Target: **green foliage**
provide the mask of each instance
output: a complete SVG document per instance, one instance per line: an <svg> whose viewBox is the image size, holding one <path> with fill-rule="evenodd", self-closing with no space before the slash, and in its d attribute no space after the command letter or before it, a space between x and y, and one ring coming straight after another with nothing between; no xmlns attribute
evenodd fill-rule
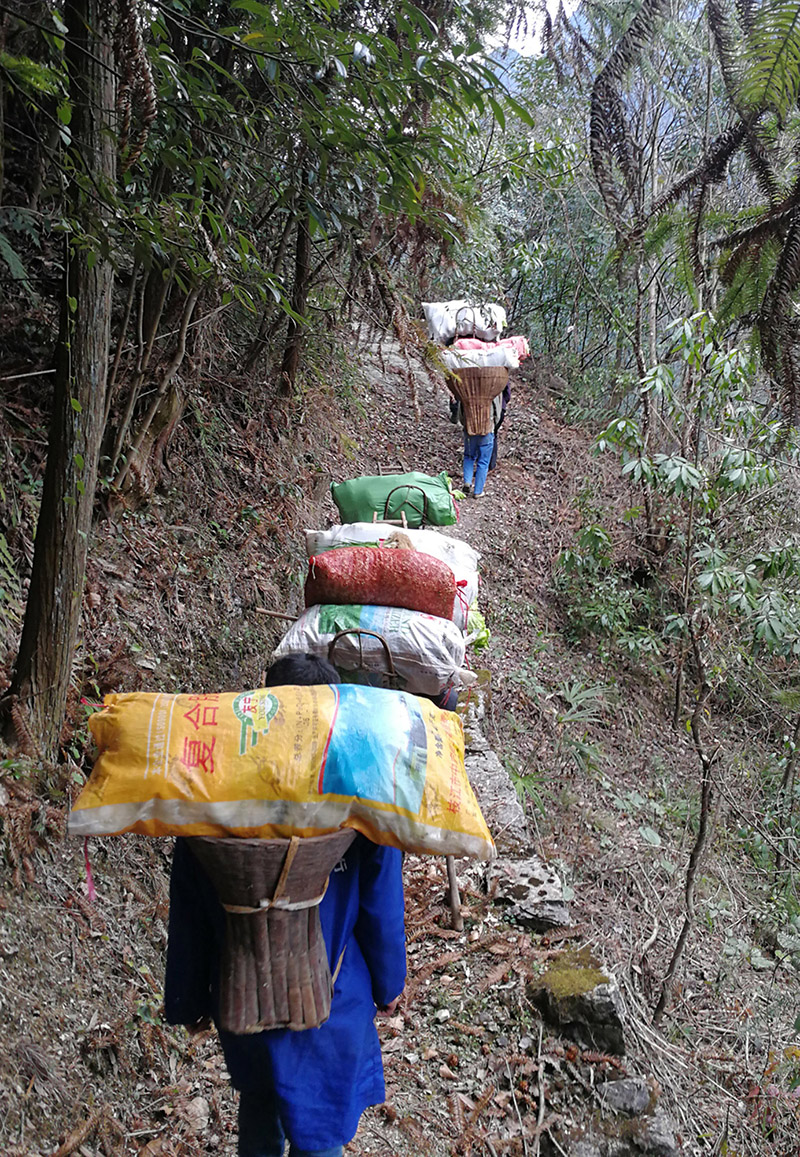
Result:
<svg viewBox="0 0 800 1157"><path fill-rule="evenodd" d="M37 299L30 283L27 272L18 254L4 234L0 231L0 258L8 268L12 281L19 283L33 303Z"/></svg>
<svg viewBox="0 0 800 1157"><path fill-rule="evenodd" d="M800 91L800 10L795 0L769 0L754 10L752 23L748 29L746 45L747 53L747 68L743 71L741 81L741 96L751 109L771 108L782 117L796 105Z"/></svg>
<svg viewBox="0 0 800 1157"><path fill-rule="evenodd" d="M597 685L587 687L580 679L572 679L562 683L549 699L559 700L567 706L555 708L555 720L558 730L557 759L572 766L583 775L593 774L599 770L603 756L602 750L598 744L589 738L588 728L601 722L608 693L607 688Z"/></svg>
<svg viewBox="0 0 800 1157"><path fill-rule="evenodd" d="M646 585L633 584L617 560L611 536L587 507L575 545L561 555L556 584L569 610L572 630L606 637L635 654L658 657L701 636L708 669L723 688L730 670L734 682L756 678L759 655L780 655L788 664L784 676L794 678L794 663L800 656L800 606L797 595L800 566L800 525L790 506L780 503L784 478L794 470L798 451L793 434L777 422L765 419L758 401L759 383L749 356L724 346L715 319L702 312L673 325L672 361L654 366L641 381L641 398L658 405L662 420L659 442L647 437L637 416L615 417L596 439L597 452L615 451L620 454L622 475L648 498L633 514L631 529L643 521L645 508L659 521L666 567Z"/></svg>
<svg viewBox="0 0 800 1157"><path fill-rule="evenodd" d="M648 619L655 606L652 592L634 583L624 569L614 562L612 539L608 532L598 524L590 524L579 531L575 547L565 550L559 558L556 574L556 588L569 613L569 632L576 638L592 635L613 639L634 656L658 651L653 635L647 628Z"/></svg>
<svg viewBox="0 0 800 1157"><path fill-rule="evenodd" d="M118 187L98 189L69 150L53 154L53 164L83 192L81 219L63 221L73 247L147 269L172 267L170 276L183 293L199 283L251 316L271 307L299 320L291 305L293 270L285 256L293 229L303 220L310 230L319 279L335 284L323 256L357 250L358 241L382 218L401 219L444 245L461 233L459 198L449 194L460 172L463 141L495 118L529 119L526 110L496 73L479 39L498 17L487 10L463 8L440 24L409 0L389 8L291 0L287 4L237 3L224 16L195 0L178 0L170 6L143 8L145 57L120 73L122 108L134 101ZM71 109L63 60L63 25L53 13L55 36L38 28L38 57L0 57L8 83L24 94L42 123L52 123L54 98L63 147L70 144ZM0 257L28 292L25 260L0 223ZM142 128L139 90L129 89L133 74L152 80L153 124ZM330 303L341 305L340 290Z"/></svg>
<svg viewBox="0 0 800 1157"><path fill-rule="evenodd" d="M753 246L745 255L738 253L735 260L732 256L721 264L721 273L726 289L717 309L717 314L722 322L746 315L755 315L761 306L778 259L780 250L776 240L767 239L760 245Z"/></svg>
<svg viewBox="0 0 800 1157"><path fill-rule="evenodd" d="M5 51L0 51L0 72L4 73L6 81L13 88L18 88L32 97L38 94L54 95L62 90L64 79L63 69L30 58L26 56L20 57L14 56Z"/></svg>
<svg viewBox="0 0 800 1157"><path fill-rule="evenodd" d="M515 758L508 756L503 759L503 763L519 800L520 804L524 807L527 801L531 802L535 809L543 815L546 811L546 777L544 773L536 770L530 770L526 767L521 767L519 763Z"/></svg>
<svg viewBox="0 0 800 1157"><path fill-rule="evenodd" d="M18 622L21 614L21 585L15 561L9 549L5 535L0 532L0 624L5 628Z"/></svg>
<svg viewBox="0 0 800 1157"><path fill-rule="evenodd" d="M39 298L31 283L29 273L17 249L10 239L10 234L17 234L22 244L32 244L37 250L40 246L39 236L31 215L26 210L10 206L0 206L0 259L7 267L10 280L22 289L32 304L36 304ZM5 279L0 271L0 284Z"/></svg>
<svg viewBox="0 0 800 1157"><path fill-rule="evenodd" d="M741 681L749 667L742 660L772 653L792 662L800 656L800 610L796 595L800 573L800 525L792 515L765 549L764 533L770 529L770 508L762 496L779 496L784 475L794 469L796 450L793 435L777 422L765 420L758 400L759 384L748 356L723 344L713 317L700 313L673 326L672 361L654 366L641 382L641 397L658 406L663 419L659 442L645 436L638 416L615 417L595 440L598 452L619 452L622 476L649 499L631 512L630 530L643 522L646 508L659 521L665 559L672 561L659 576L641 560L637 582L623 559L637 556L641 548L617 545L584 498L582 524L574 545L561 554L555 584L568 611L571 632L603 637L636 656L660 659L701 631L709 668L724 687L729 669ZM676 594L683 591L684 607Z"/></svg>
<svg viewBox="0 0 800 1157"><path fill-rule="evenodd" d="M601 685L587 686L579 679L572 679L562 683L554 694L568 705L565 710L557 711L556 718L559 725L584 724L597 723L601 719L608 690Z"/></svg>

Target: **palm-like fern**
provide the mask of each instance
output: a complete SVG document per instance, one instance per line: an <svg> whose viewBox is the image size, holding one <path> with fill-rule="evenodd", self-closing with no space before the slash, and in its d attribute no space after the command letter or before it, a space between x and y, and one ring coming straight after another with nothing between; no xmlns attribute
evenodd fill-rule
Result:
<svg viewBox="0 0 800 1157"><path fill-rule="evenodd" d="M774 111L781 120L796 106L800 95L800 4L795 0L769 0L753 12L752 23L747 33L747 67L739 82L741 100L750 109L768 109Z"/></svg>
<svg viewBox="0 0 800 1157"><path fill-rule="evenodd" d="M619 255L632 248L641 258L672 238L689 293L705 279L704 264L716 260L725 290L720 309L729 320L745 320L754 328L765 367L784 398L791 420L800 420L800 328L797 324L796 302L800 292L800 120L796 114L800 100L800 0L709 0L706 14L727 102L728 124L708 142L698 160L643 206L641 164L622 89L626 75L652 40L667 7L661 0L645 0L596 78L592 93L590 149L595 179L617 233ZM736 157L740 157L738 173L753 175L761 198L744 221L710 215L712 186L725 179ZM787 163L786 143L795 137L796 157ZM683 230L676 240L675 230L682 222ZM688 216L678 208L685 204Z"/></svg>

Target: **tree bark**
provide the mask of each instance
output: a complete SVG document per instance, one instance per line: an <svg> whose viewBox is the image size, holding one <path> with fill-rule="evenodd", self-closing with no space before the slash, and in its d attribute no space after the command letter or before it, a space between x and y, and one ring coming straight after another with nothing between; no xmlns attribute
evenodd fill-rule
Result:
<svg viewBox="0 0 800 1157"><path fill-rule="evenodd" d="M295 257L294 281L291 300L291 307L294 314L302 318L306 312L310 282L311 245L310 216L307 212L301 212L298 218ZM294 317L290 317L289 321L280 374L280 392L288 396L293 392L300 360L305 328L305 324Z"/></svg>
<svg viewBox="0 0 800 1157"><path fill-rule="evenodd" d="M4 161L6 152L5 143L5 87L2 74L0 72L0 205L2 201L4 180ZM7 13L0 16L0 52L5 51L6 35L9 19Z"/></svg>
<svg viewBox="0 0 800 1157"><path fill-rule="evenodd" d="M50 760L56 756L65 713L79 623L100 446L103 431L113 275L111 264L99 253L90 251L80 233L93 236L103 229L104 213L96 208L95 196L112 187L115 179L115 140L111 127L115 102L113 33L116 4L111 0L67 0L63 8L67 30L65 56L73 105L72 124L75 172L69 191L70 211L75 227L67 255L61 328L56 358L56 375L41 507L37 527L31 579L21 640L9 694L18 741L35 748L33 753ZM82 193L81 183L88 178L92 184L92 197Z"/></svg>

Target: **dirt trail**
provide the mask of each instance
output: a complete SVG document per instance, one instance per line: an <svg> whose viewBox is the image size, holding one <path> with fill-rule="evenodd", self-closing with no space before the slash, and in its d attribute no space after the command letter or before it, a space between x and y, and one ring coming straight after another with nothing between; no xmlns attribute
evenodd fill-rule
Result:
<svg viewBox="0 0 800 1157"><path fill-rule="evenodd" d="M90 842L99 900L85 899L83 853L73 842L58 843L32 862L37 884L0 900L0 1025L6 1045L0 1052L0 1150L12 1157L33 1157L133 1153L164 1157L212 1152L229 1157L235 1153L235 1102L213 1032L191 1039L160 1024L170 840L109 839ZM524 978L545 950L530 935L506 925L480 889L481 871L459 864L467 928L461 935L451 931L443 861L410 857L407 863L409 983L403 1010L381 1026L386 1062L387 1105L367 1113L349 1153L357 1154L465 1154L489 1130L497 1154L516 1152L523 1120L539 1109L523 1088L537 1064L538 1026L524 998ZM484 658L506 709L513 709L516 691L507 675L525 662L545 600L551 563L570 520L570 502L579 478L578 455L566 452L560 431L540 412L532 387L519 382L502 432L500 462L482 501L464 500L455 532L482 552L482 604L494 637ZM365 420L357 434L357 454L339 465L340 474L394 469L447 470L456 481L460 478L461 434L448 420L447 395L416 374L416 409L403 364L386 348L383 363L369 370ZM100 527L105 549L110 553L114 527ZM500 713L489 709L485 726L490 733Z"/></svg>
<svg viewBox="0 0 800 1157"><path fill-rule="evenodd" d="M230 1157L235 1153L235 1102L213 1032L192 1039L161 1024L160 1009L168 905L167 880L171 840L92 839L89 849L99 896L93 904L86 897L83 851L76 842L58 839L59 818L44 845L26 863L19 857L46 819L15 779L9 782L20 837L11 843L13 874L28 887L7 889L0 902L0 1151L11 1157L33 1157L133 1153L164 1157L214 1152ZM489 1056L487 1041L497 1035L503 1057L516 1049L503 992L498 1012L495 988L527 950L528 937L504 929L466 865L461 865L467 930L461 936L451 932L443 862L408 858L409 994L402 1014L381 1025L386 1051L388 1107L367 1113L351 1153L448 1153L464 1134L472 1097L484 1096L502 1054ZM113 647L121 688L151 678L160 657L166 665L171 623L180 629L199 598L186 577L165 620L160 652L144 624L161 622L162 564L174 574L167 522L186 533L188 517L165 508L153 512L158 522L101 523L96 534L104 556L86 626L94 647ZM338 474L410 468L459 476L461 433L448 422L445 394L417 376L418 413L402 371L390 358L371 373L365 419L356 435L357 452L339 453ZM515 399L503 458L482 503L460 503L461 523L453 530L483 551L484 606L495 634L524 651L525 643L511 621L493 622L493 603L505 609L504 568L524 546L523 513L509 508L507 494L545 505L526 485L521 446L539 421L522 388ZM107 608L134 624L145 650L116 644ZM301 529L295 524L293 550L298 561L302 554ZM233 574L228 583L238 600L244 596ZM533 596L534 574L523 577ZM206 630L220 629L212 618Z"/></svg>
<svg viewBox="0 0 800 1157"><path fill-rule="evenodd" d="M410 938L408 995L400 1015L381 1027L387 1078L387 1106L366 1114L353 1147L354 1153L425 1153L437 1157L458 1153L522 1153L540 1109L531 1077L542 1063L542 1049L560 1049L556 1039L547 1039L526 997L525 980L542 968L550 945L504 921L502 907L490 904L483 890L483 867L459 864L467 928L461 936L450 929L443 864L409 858L406 873ZM498 467L489 476L483 498L459 501L459 522L448 532L467 541L481 553L481 604L492 633L490 647L472 660L490 670L492 683L483 726L503 754L513 750L497 721L508 713L523 731L530 724L528 703L517 702L516 685L508 679L528 661L536 635L553 611L547 607L552 565L575 522L574 503L589 453L585 438L563 429L542 410L542 400L532 381L515 374L506 422L501 431ZM462 433L448 421L448 393L418 375L414 408L400 359L385 355L385 372L370 374L372 404L383 414L379 434L361 448L383 471L396 468L449 472L457 488L461 483ZM516 748L520 762L534 751L524 735ZM527 854L542 853L540 841L532 839ZM510 779L505 790L515 795Z"/></svg>

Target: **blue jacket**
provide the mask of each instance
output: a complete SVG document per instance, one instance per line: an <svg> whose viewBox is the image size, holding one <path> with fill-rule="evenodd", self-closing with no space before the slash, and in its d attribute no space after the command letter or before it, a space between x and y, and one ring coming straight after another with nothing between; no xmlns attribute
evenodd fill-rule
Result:
<svg viewBox="0 0 800 1157"><path fill-rule="evenodd" d="M388 1005L403 989L406 975L402 857L399 851L374 845L359 834L332 875L319 912L332 973L343 950L344 956L336 983L329 1020L319 1027L302 1031L283 1029L247 1035L219 1033L232 1083L238 1089L272 1088L278 1099L282 1125L292 1144L304 1149L324 1149L346 1144L354 1137L362 1111L369 1105L383 1103L385 1092L380 1046L374 1022L376 1007ZM169 1023L190 1024L217 1012L219 965L225 918L212 885L184 839L178 839L175 846L170 888L169 936L165 988L165 1013Z"/></svg>

